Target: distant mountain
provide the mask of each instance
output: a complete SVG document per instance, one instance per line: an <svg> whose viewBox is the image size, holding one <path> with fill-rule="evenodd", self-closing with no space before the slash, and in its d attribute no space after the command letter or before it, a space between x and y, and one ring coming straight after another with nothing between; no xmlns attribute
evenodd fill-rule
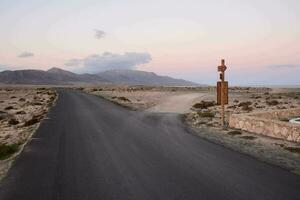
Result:
<svg viewBox="0 0 300 200"><path fill-rule="evenodd" d="M99 76L91 74L77 74L57 68L52 68L47 71L37 70L24 70L6 71L0 72L0 83L11 84L25 84L48 85L65 85L79 83L100 83L107 82L99 77Z"/></svg>
<svg viewBox="0 0 300 200"><path fill-rule="evenodd" d="M151 85L174 86L196 86L200 84L198 84L180 79L176 79L169 77L156 75L156 73L133 70L112 70L103 72L96 74L78 74L58 68L52 68L47 71L37 70L24 70L6 71L0 72L0 83L5 84L18 84L53 85L64 85L85 83L94 84L115 84L138 85Z"/></svg>
<svg viewBox="0 0 300 200"><path fill-rule="evenodd" d="M102 72L97 74L98 76L102 78L110 81L115 84L139 85L151 85L156 86L160 85L167 86L199 86L199 84L181 79L177 79L166 76L160 76L152 72L148 72L135 70L110 70L108 71Z"/></svg>

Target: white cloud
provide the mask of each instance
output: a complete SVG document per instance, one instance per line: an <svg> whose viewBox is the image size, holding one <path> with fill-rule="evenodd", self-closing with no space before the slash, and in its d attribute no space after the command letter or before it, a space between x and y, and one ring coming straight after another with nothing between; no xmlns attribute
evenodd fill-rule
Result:
<svg viewBox="0 0 300 200"><path fill-rule="evenodd" d="M96 29L94 30L95 32L95 38L100 39L104 38L106 34L105 32L101 30Z"/></svg>
<svg viewBox="0 0 300 200"><path fill-rule="evenodd" d="M96 54L85 57L87 58L79 59L74 59L68 60L65 64L66 66L73 67L80 67L82 72L83 71L93 73L114 69L133 69L142 64L145 64L151 61L151 55L148 53L127 52L123 54L116 54L109 52L104 52L104 53L100 55Z"/></svg>
<svg viewBox="0 0 300 200"><path fill-rule="evenodd" d="M33 53L29 52L24 52L20 54L19 53L18 57L21 58L33 57L35 55Z"/></svg>

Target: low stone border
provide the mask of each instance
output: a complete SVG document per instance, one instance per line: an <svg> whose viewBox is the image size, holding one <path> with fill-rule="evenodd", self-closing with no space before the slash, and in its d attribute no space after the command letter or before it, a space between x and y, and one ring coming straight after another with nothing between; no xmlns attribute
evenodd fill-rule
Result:
<svg viewBox="0 0 300 200"><path fill-rule="evenodd" d="M300 143L300 125L288 122L280 121L280 119L298 117L300 116L300 108L295 108L297 109L279 110L268 112L261 112L246 114L232 114L229 118L229 127L243 130L272 137L286 140L294 142Z"/></svg>

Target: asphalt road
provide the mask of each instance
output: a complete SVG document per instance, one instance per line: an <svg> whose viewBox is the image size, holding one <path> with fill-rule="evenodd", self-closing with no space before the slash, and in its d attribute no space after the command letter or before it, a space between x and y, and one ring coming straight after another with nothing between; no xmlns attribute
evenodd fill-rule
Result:
<svg viewBox="0 0 300 200"><path fill-rule="evenodd" d="M130 111L98 97L70 90L60 90L57 105L53 107L48 115L49 119L45 119L29 144L25 147L24 151L16 161L6 177L0 184L0 200L54 200L58 199L69 200L101 200L110 199L125 200L129 199L140 200L173 200L186 199L190 200L217 199L227 200L244 199L285 200L300 199L300 177L292 174L282 169L275 167L202 139L188 132L178 116L174 115L152 114Z"/></svg>

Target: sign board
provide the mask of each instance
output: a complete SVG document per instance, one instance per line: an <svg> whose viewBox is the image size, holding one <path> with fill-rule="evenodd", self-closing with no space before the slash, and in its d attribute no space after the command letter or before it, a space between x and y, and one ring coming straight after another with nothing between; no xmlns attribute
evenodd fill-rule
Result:
<svg viewBox="0 0 300 200"><path fill-rule="evenodd" d="M222 66L218 66L218 71L221 72L226 72L224 71L228 68L224 65L220 65Z"/></svg>
<svg viewBox="0 0 300 200"><path fill-rule="evenodd" d="M228 83L227 81L221 82L223 81L218 81L217 84L217 105L221 105L222 87L223 89L224 99L224 103L225 105L228 104ZM223 88L222 86L223 83Z"/></svg>

